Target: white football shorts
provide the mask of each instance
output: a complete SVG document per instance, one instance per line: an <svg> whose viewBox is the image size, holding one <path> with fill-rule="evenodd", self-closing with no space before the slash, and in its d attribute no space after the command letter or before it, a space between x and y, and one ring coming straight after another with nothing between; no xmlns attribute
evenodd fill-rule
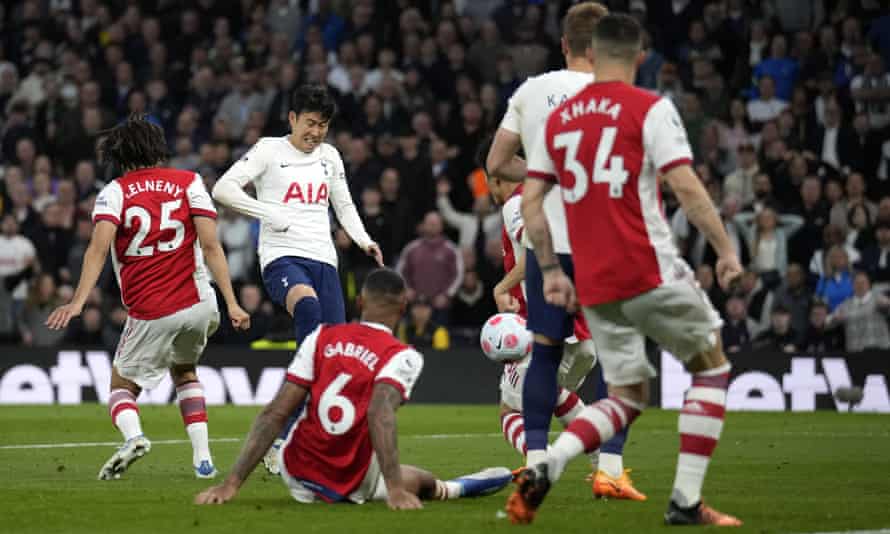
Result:
<svg viewBox="0 0 890 534"><path fill-rule="evenodd" d="M600 351L599 359L603 370L605 380L609 385L621 386L641 383L657 375L646 357L644 337L649 337L682 362L688 362L691 358L716 346L722 321L706 294L700 287L691 272L687 269L687 275L680 279L662 285L650 291L629 299L593 306L584 307L583 311L593 340Z"/></svg>
<svg viewBox="0 0 890 534"><path fill-rule="evenodd" d="M157 386L173 365L182 364L196 364L206 346L208 339L219 327L220 317L215 298L209 298L167 316L152 320L142 320L128 317L112 363L120 376L132 381L144 389L151 389Z"/></svg>
<svg viewBox="0 0 890 534"><path fill-rule="evenodd" d="M351 502L357 504L362 504L369 501L383 501L388 497L386 485L376 455L372 453L370 464L364 478L358 488L345 497ZM316 493L289 475L284 467L283 453L286 447L282 446L279 450L279 465L282 466L280 474L292 497L298 502L305 504L310 504L319 501Z"/></svg>

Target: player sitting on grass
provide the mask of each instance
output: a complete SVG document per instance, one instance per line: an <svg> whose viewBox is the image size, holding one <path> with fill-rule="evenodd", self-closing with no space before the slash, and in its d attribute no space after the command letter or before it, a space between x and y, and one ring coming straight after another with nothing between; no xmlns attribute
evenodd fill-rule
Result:
<svg viewBox="0 0 890 534"><path fill-rule="evenodd" d="M114 357L108 404L112 421L122 433L126 443L103 465L98 479L118 478L130 464L150 451L151 444L142 431L136 399L142 390L156 387L168 371L172 378L184 423L193 447L193 464L197 478L212 478L216 473L210 454L205 400L195 367L211 334L216 330L220 321L216 298L204 266L205 260L225 300L233 326L237 329L249 329L250 317L238 304L232 288L224 253L217 236L216 211L199 174L158 166L168 155L162 128L136 115L107 132L99 147L103 159L125 173L106 186L96 198L93 219L95 226L84 259L80 280L71 302L54 310L45 323L52 329L64 329L72 318L79 315L105 264L109 248L128 317Z"/></svg>
<svg viewBox="0 0 890 534"><path fill-rule="evenodd" d="M360 295L361 323L320 326L307 336L287 371L287 378L276 397L257 417L234 467L223 483L198 494L195 500L199 504L220 504L232 499L259 462L296 407L306 400L305 415L281 449L281 475L293 498L299 502L308 503L316 501L361 503L371 500L385 500L391 509L414 509L423 507L419 499L442 500L483 495L495 492L507 485L512 477L510 470L501 466L445 482L418 468L400 464L397 443L396 411L409 397L423 367L423 357L415 350L402 343L391 334L407 306L406 286L400 275L390 269L377 269L368 275Z"/></svg>

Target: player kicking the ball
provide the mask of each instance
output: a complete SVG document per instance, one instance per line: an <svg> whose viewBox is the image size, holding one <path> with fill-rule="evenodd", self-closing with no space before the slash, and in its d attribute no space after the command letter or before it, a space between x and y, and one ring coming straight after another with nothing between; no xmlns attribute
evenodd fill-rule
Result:
<svg viewBox="0 0 890 534"><path fill-rule="evenodd" d="M635 19L625 15L608 15L596 24L591 50L596 80L549 114L544 140L531 154L522 210L544 277L544 292L549 303L574 308L576 298L582 307L594 341L601 350L600 358L610 396L585 408L554 443L544 457L517 477L519 486L506 505L511 522L530 523L550 487L574 456L594 449L634 421L648 402L648 385L655 372L645 355L644 336L650 337L685 364L693 379L679 417L680 449L673 489L664 519L668 525L740 526L742 521L704 505L701 492L708 465L722 431L730 366L720 345L720 318L678 252L660 206L659 175L671 186L689 220L706 236L718 255L716 273L724 289L742 273L738 259L711 200L691 166L692 154L684 127L671 101L633 86L637 65L642 56L642 31ZM542 211L543 198L555 183L561 187L576 266L575 288L555 257L547 222Z"/></svg>
<svg viewBox="0 0 890 534"><path fill-rule="evenodd" d="M531 241L521 239L527 248L523 252L518 246L522 223L517 198L511 202L506 200L505 210L514 212L505 216L505 227L511 229L514 250L518 250L516 265L498 285L495 298L501 311L511 299L507 291L512 287L514 296L523 289L516 287L524 273L529 328L535 335L533 354L525 369L521 393L528 465L539 462L546 450L551 417L562 401L559 387L560 367L571 364L572 354L579 354L580 363L586 361L590 366L576 374L581 381L595 363L593 352L577 341L590 338L582 318L546 301L543 294L543 277ZM562 45L567 68L530 78L519 87L510 99L508 108L488 153L486 168L490 176L500 180L519 182L526 178L526 162L516 155L521 145L526 156L543 140L542 126L553 109L593 80L593 67L587 56L595 23L609 12L598 2L581 2L569 10L564 19ZM646 496L635 488L623 465L623 448L628 435L625 429L603 444L594 466L592 492L599 497L645 500ZM572 269L572 258L565 213L558 191L554 190L544 200L544 212L553 234L553 246L564 269L570 273ZM606 389L601 369L596 369L597 395L604 396ZM510 262L509 255L505 255L505 262Z"/></svg>
<svg viewBox="0 0 890 534"><path fill-rule="evenodd" d="M233 499L296 407L307 400L305 414L281 450L281 475L292 497L303 504L317 501L362 503L372 500L385 500L392 510L422 508L421 499L442 500L483 495L495 492L507 485L512 478L508 468L493 468L445 482L418 468L400 464L397 443L396 412L401 404L407 401L423 367L423 358L418 352L397 340L392 334L407 305L405 282L397 273L388 269L377 269L367 276L360 297L361 323L320 326L307 336L287 371L287 378L276 397L257 417L234 467L223 483L198 494L197 504L220 504Z"/></svg>
<svg viewBox="0 0 890 534"><path fill-rule="evenodd" d="M337 149L324 141L336 109L332 96L322 86L304 85L293 91L288 118L292 132L288 136L262 138L218 180L212 191L214 199L240 213L259 219L261 223L258 250L264 284L268 294L292 316L295 337L298 344L321 323L336 324L345 322L345 310L330 222L329 207L333 208L341 225L357 245L376 259L379 266L383 263L381 251L368 235L353 203L345 175L343 162ZM266 468L277 475L277 445L266 460ZM256 199L250 196L242 189L252 182L256 190ZM294 417L285 432L293 425Z"/></svg>
<svg viewBox="0 0 890 534"><path fill-rule="evenodd" d="M503 180L494 175L488 175L488 188L495 202L502 206L503 223L502 238L505 276L493 291L499 312L511 312L527 319L527 306L523 287L525 252L519 245L524 228L520 210L522 187L520 183ZM552 413L565 428L583 409L584 403L576 393L596 363L596 352L587 327L578 313L574 320L575 335L566 340L557 376L558 389L556 405ZM506 439L524 458L527 454L522 405L522 391L531 358L527 356L520 360L505 364L500 384L500 414L502 431ZM592 470L588 480L592 483L593 496L642 501L647 497L636 489L622 465L623 440L602 454L599 450L589 453ZM597 393L601 399L607 395L605 383L597 383ZM480 148L481 154L487 154L490 147L486 142Z"/></svg>
<svg viewBox="0 0 890 534"><path fill-rule="evenodd" d="M79 315L104 266L109 249L128 316L113 362L109 401L110 418L123 435L125 443L102 467L98 479L116 479L135 461L150 451L151 444L142 431L136 400L143 388L155 388L169 371L173 381L184 424L193 447L193 465L197 478L213 478L216 474L208 443L207 415L202 387L196 373L196 364L219 320L216 298L205 269L205 260L224 298L234 328L249 329L250 317L238 304L232 288L225 256L217 237L216 212L199 174L158 166L167 156L163 130L137 115L107 132L100 145L101 158L123 170L125 174L110 183L98 194L93 214L94 230L84 258L81 277L71 303L55 309L46 321L49 328L64 329L72 318Z"/></svg>

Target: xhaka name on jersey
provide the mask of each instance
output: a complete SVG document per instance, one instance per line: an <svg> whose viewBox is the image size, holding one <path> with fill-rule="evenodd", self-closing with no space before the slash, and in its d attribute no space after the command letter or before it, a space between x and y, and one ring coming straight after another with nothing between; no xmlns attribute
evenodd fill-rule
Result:
<svg viewBox="0 0 890 534"><path fill-rule="evenodd" d="M161 192L169 194L175 198L179 198L183 192L183 188L180 186L162 179L148 179L128 184L127 191L124 198L129 199L139 194L147 192Z"/></svg>
<svg viewBox="0 0 890 534"><path fill-rule="evenodd" d="M613 103L607 98L603 98L599 100L590 97L585 106L585 102L581 100L574 102L569 106L560 111L560 119L563 126L574 119L587 115L595 113L610 115L613 120L617 120L621 110L621 103Z"/></svg>
<svg viewBox="0 0 890 534"><path fill-rule="evenodd" d="M367 367L371 371L375 371L376 367L379 362L379 358L377 354L371 351L362 345L357 345L351 342L344 343L339 341L335 343L325 345L323 353L326 358L330 358L336 356L342 356L356 359Z"/></svg>

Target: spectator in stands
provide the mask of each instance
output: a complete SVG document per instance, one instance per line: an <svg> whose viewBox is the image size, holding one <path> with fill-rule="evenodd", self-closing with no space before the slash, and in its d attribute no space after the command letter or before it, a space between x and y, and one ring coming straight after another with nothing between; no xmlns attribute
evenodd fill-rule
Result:
<svg viewBox="0 0 890 534"><path fill-rule="evenodd" d="M779 303L773 305L770 315L770 327L756 336L752 343L752 347L756 350L761 350L778 351L788 353L792 353L797 351L801 342L801 336L791 327L791 315L788 309Z"/></svg>
<svg viewBox="0 0 890 534"><path fill-rule="evenodd" d="M401 322L398 331L398 337L404 342L420 349L447 350L450 346L450 336L448 330L433 319L433 308L428 298L420 295L412 304L409 311L409 318Z"/></svg>
<svg viewBox="0 0 890 534"><path fill-rule="evenodd" d="M44 347L56 346L66 335L66 330L52 330L46 327L45 323L51 312L58 304L57 287L52 275L43 272L36 279L32 286L27 299L19 314L19 329L22 342L25 346Z"/></svg>
<svg viewBox="0 0 890 534"><path fill-rule="evenodd" d="M745 350L750 347L750 343L757 332L757 324L748 315L745 300L738 296L731 296L726 302L724 315L725 319L721 332L724 347L728 352L733 353Z"/></svg>
<svg viewBox="0 0 890 534"><path fill-rule="evenodd" d="M754 178L760 171L754 146L750 139L745 139L739 142L737 150L737 157L738 167L732 172L725 177L723 185L723 195L734 195L738 196L743 204L747 204L754 201Z"/></svg>
<svg viewBox="0 0 890 534"><path fill-rule="evenodd" d="M809 317L803 349L806 353L815 355L819 354L834 353L844 350L845 345L844 340L843 329L828 327L827 320L829 315L827 303L819 299L813 301L810 310Z"/></svg>
<svg viewBox="0 0 890 534"><path fill-rule="evenodd" d="M865 112L857 112L854 116L852 126L853 138L850 143L850 157L852 169L862 172L867 176L873 177L877 175L881 159L881 146L886 136L884 131L870 126L869 117ZM880 193L886 188L880 188L871 192L879 194L874 198L881 197Z"/></svg>
<svg viewBox="0 0 890 534"><path fill-rule="evenodd" d="M103 346L102 326L103 318L100 308L94 305L88 305L84 309L80 317L71 323L67 329L64 341L77 346Z"/></svg>
<svg viewBox="0 0 890 534"><path fill-rule="evenodd" d="M420 237L409 243L401 253L396 269L405 278L410 301L416 296L428 298L436 311L443 312L447 309L463 278L463 259L459 249L443 235L443 220L437 212L430 212L425 217L419 228Z"/></svg>
<svg viewBox="0 0 890 534"><path fill-rule="evenodd" d="M826 101L824 108L824 121L822 127L817 129L809 143L808 149L819 156L820 160L839 170L852 164L851 157L851 149L852 133L843 123L842 111L839 103L836 98L831 98Z"/></svg>
<svg viewBox="0 0 890 534"><path fill-rule="evenodd" d="M443 219L452 227L458 230L459 236L458 243L459 247L473 248L479 238L489 239L498 236L502 225L501 214L492 207L489 195L480 196L475 199L472 213L460 212L455 209L450 200L451 184L446 180L439 180L437 187L437 208Z"/></svg>
<svg viewBox="0 0 890 534"><path fill-rule="evenodd" d="M463 280L453 300L451 311L450 327L453 334L462 333L469 340L478 340L479 329L489 317L497 312L490 290L486 288L475 270L467 269L464 274Z"/></svg>
<svg viewBox="0 0 890 534"><path fill-rule="evenodd" d="M776 119L782 111L788 107L788 102L777 98L775 94L775 83L771 75L763 74L758 81L758 94L756 98L750 100L747 105L747 110L750 121L756 125L762 126L766 122Z"/></svg>
<svg viewBox="0 0 890 534"><path fill-rule="evenodd" d="M820 247L822 242L823 231L829 220L829 206L822 196L822 184L817 176L807 176L800 187L800 203L793 208L793 212L803 218L803 226L791 239L789 245L789 260L806 265Z"/></svg>
<svg viewBox="0 0 890 534"><path fill-rule="evenodd" d="M872 128L877 129L882 129L890 125L890 73L886 72L884 62L880 55L876 53L871 53L863 73L858 75L851 80L850 93L855 103L857 112L865 112Z"/></svg>
<svg viewBox="0 0 890 534"><path fill-rule="evenodd" d="M412 205L413 199L402 192L402 181L400 173L396 168L391 167L384 170L380 177L379 184L381 195L381 209L388 221L392 221L392 232L390 236L392 253L389 260L392 262L408 241L410 235L418 220L412 216Z"/></svg>
<svg viewBox="0 0 890 534"><path fill-rule="evenodd" d="M818 281L815 294L826 301L829 308L829 312L833 312L843 301L853 295L853 278L850 266L850 261L846 251L841 245L834 245L828 252L824 275Z"/></svg>
<svg viewBox="0 0 890 534"><path fill-rule="evenodd" d="M770 51L770 57L760 62L754 70L754 79L759 79L764 76L769 76L775 84L775 94L777 99L787 102L791 100L793 88L799 74L799 65L797 61L787 56L787 42L784 35L778 34L773 36Z"/></svg>
<svg viewBox="0 0 890 534"><path fill-rule="evenodd" d="M845 231L849 230L849 222L848 218L850 210L854 206L860 204L864 205L868 212L868 220L875 220L877 216L877 205L866 197L866 186L864 176L858 172L853 172L847 178L845 187L846 197L833 204L830 215L830 222Z"/></svg>
<svg viewBox="0 0 890 534"><path fill-rule="evenodd" d="M791 326L795 332L802 334L807 331L810 304L812 300L812 294L806 283L806 275L802 265L792 262L788 267L784 281L774 293L773 302L786 308L791 313Z"/></svg>
<svg viewBox="0 0 890 534"><path fill-rule="evenodd" d="M765 207L757 213L743 212L736 215L733 220L737 225L749 248L751 256L752 269L763 277L767 286L774 287L778 282L780 277L784 276L788 262L788 241L803 224L803 219L797 215L785 214L778 216L772 208Z"/></svg>
<svg viewBox="0 0 890 534"><path fill-rule="evenodd" d="M854 204L848 212L847 220L849 229L846 239L846 244L857 250L861 254L865 250L874 244L875 240L874 224L874 220L867 209L864 204Z"/></svg>
<svg viewBox="0 0 890 534"><path fill-rule="evenodd" d="M215 116L216 120L223 119L228 126L229 139L239 139L243 134L250 114L255 111L265 111L263 97L255 89L255 78L252 72L243 72L238 75L237 86L224 97Z"/></svg>
<svg viewBox="0 0 890 534"><path fill-rule="evenodd" d="M218 230L220 240L225 249L231 278L234 281L244 281L250 278L253 273L254 260L255 256L254 232L251 221L232 210L220 207Z"/></svg>
<svg viewBox="0 0 890 534"><path fill-rule="evenodd" d="M19 233L19 228L15 216L11 213L5 213L0 221L0 343L13 341L19 338L18 329L15 323L15 319L18 309L27 296L28 288L27 280L32 274L32 268L36 263L36 249L30 240Z"/></svg>
<svg viewBox="0 0 890 534"><path fill-rule="evenodd" d="M890 220L879 220L875 227L876 243L864 250L860 261L857 266L868 273L876 287L886 288L890 287Z"/></svg>
<svg viewBox="0 0 890 534"><path fill-rule="evenodd" d="M844 231L840 227L830 224L824 227L823 236L823 248L816 250L810 262L809 270L812 275L819 277L823 276L827 269L826 265L830 249L835 246L841 246L846 254L851 264L857 263L860 259L860 254L856 249L846 244Z"/></svg>
<svg viewBox="0 0 890 534"><path fill-rule="evenodd" d="M716 280L713 268L710 264L701 264L696 269L696 280L703 291L707 294L709 299L716 309L720 310L724 309L727 298L726 294L719 285Z"/></svg>
<svg viewBox="0 0 890 534"><path fill-rule="evenodd" d="M869 349L890 349L890 332L888 328L887 317L890 310L890 298L871 289L871 282L867 273L861 271L856 273L854 285L854 294L848 298L833 311L828 319L828 324L832 326L843 324L845 328L846 350L850 352L856 352Z"/></svg>

